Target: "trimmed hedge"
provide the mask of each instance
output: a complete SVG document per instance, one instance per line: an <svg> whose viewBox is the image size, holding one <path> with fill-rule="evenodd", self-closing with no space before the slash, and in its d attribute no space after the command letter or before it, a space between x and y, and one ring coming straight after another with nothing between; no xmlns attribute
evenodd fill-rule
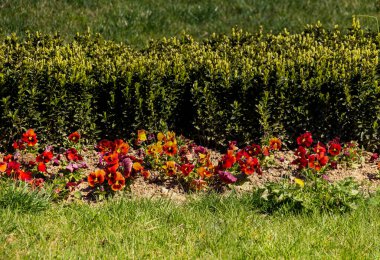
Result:
<svg viewBox="0 0 380 260"><path fill-rule="evenodd" d="M263 135L275 134L291 136L307 129L325 138L340 136L344 139L355 139L372 148L379 146L380 89L378 85L379 65L379 35L362 31L358 22L354 20L352 29L344 33L337 28L331 31L324 29L320 24L309 26L300 34L291 34L285 31L279 34L265 33L261 30L252 34L233 29L232 35L213 35L203 42L197 42L187 35L180 38L163 39L142 50L135 50L123 44L104 40L99 36L77 35L72 42L66 43L57 35L28 34L26 38L21 39L14 35L2 36L0 44L0 138L4 145L27 128L33 128L48 141L59 143L62 135L78 130L89 139L122 137L139 128L158 130L166 127L215 145L222 144L231 139L249 142Z"/></svg>

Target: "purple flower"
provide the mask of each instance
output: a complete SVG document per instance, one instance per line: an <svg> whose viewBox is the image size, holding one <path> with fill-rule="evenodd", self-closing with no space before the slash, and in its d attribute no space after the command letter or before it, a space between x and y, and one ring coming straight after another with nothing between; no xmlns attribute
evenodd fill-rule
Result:
<svg viewBox="0 0 380 260"><path fill-rule="evenodd" d="M124 160L123 158L122 164L121 162L123 169L124 167L124 173L129 174L131 173L133 164L132 160L129 158L125 158Z"/></svg>
<svg viewBox="0 0 380 260"><path fill-rule="evenodd" d="M370 162L372 162L376 161L379 157L378 153L373 153L370 159Z"/></svg>
<svg viewBox="0 0 380 260"><path fill-rule="evenodd" d="M60 162L58 158L57 157L53 159L53 165L55 166L59 166L60 164Z"/></svg>
<svg viewBox="0 0 380 260"><path fill-rule="evenodd" d="M231 184L236 182L237 180L238 179L229 172L225 171L218 171L219 176L222 181L227 184Z"/></svg>
<svg viewBox="0 0 380 260"><path fill-rule="evenodd" d="M325 175L322 175L322 179L327 180L325 181L330 181L330 179L327 175L323 174Z"/></svg>
<svg viewBox="0 0 380 260"><path fill-rule="evenodd" d="M69 165L67 165L66 169L70 171L71 173L78 169L79 167L76 163L72 164L71 162Z"/></svg>
<svg viewBox="0 0 380 260"><path fill-rule="evenodd" d="M88 167L87 163L83 161L83 162L80 163L79 168L85 169L89 168Z"/></svg>
<svg viewBox="0 0 380 260"><path fill-rule="evenodd" d="M198 154L200 153L205 154L207 153L207 149L205 147L201 146L197 146L194 150L195 153Z"/></svg>

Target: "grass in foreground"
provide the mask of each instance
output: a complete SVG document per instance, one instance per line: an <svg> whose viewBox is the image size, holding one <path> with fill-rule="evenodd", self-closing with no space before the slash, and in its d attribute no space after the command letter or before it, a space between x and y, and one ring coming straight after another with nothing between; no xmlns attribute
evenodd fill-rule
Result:
<svg viewBox="0 0 380 260"><path fill-rule="evenodd" d="M380 250L378 246L380 241L380 196L375 197L370 205L364 205L352 213L331 215L326 214L294 215L289 214L268 216L257 213L252 205L250 195L239 198L234 196L223 199L217 196L206 196L183 205L177 205L168 201L143 200L122 198L99 204L95 206L75 204L66 205L62 204L37 212L23 213L12 208L0 209L0 258L96 258L196 258L209 259L215 258L234 259L279 257L294 258L342 258L359 259L380 257Z"/></svg>
<svg viewBox="0 0 380 260"><path fill-rule="evenodd" d="M339 1L329 0L314 1L296 0L238 0L234 1L222 0L193 1L183 0L66 0L33 0L29 1L21 0L1 0L0 5L0 30L7 34L14 32L21 35L27 30L49 33L58 31L65 37L72 37L77 32L86 32L88 28L93 32L102 34L107 39L126 42L139 47L146 45L149 39L175 36L185 31L197 38L202 38L213 32L222 33L229 33L232 27L237 26L251 32L257 30L258 26L263 25L265 30L281 31L285 27L294 32L301 31L307 23L314 24L319 20L328 27L338 24L345 28L351 25L352 15L373 15L379 17L380 3L376 1L358 0L343 0ZM372 29L377 31L375 19L362 18L362 23Z"/></svg>

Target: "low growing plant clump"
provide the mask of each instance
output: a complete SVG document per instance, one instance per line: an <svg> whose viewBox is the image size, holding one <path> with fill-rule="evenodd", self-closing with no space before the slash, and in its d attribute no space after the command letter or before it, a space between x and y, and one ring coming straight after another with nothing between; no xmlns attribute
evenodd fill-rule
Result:
<svg viewBox="0 0 380 260"><path fill-rule="evenodd" d="M95 168L89 165L85 156L91 149L83 145L83 140L78 132L71 133L67 138L63 147L39 146L37 134L31 128L13 143L14 153L5 154L0 165L1 177L28 183L32 190L50 189L54 191L52 198L58 200L66 198L72 191L79 199L82 195L78 190L78 186L86 187L89 196L99 199L115 194L127 188L136 178L141 177L146 181L152 183L162 183L168 181L181 186L184 191L221 191L246 182L251 175L263 176L279 162L284 161L278 154L282 148L282 141L276 137L268 138L261 144L246 145L240 149L235 141L229 142L226 154L219 154L172 132L148 133L144 130L139 130L136 137L129 142L121 139L111 140L102 140L95 145L96 155L92 159L96 161ZM311 133L307 132L297 138L298 147L294 153L296 157L292 163L295 167L292 175L284 176L285 184L265 184L265 189L260 191L263 199L270 202L261 202L266 211L271 211L275 207L285 204L291 208L307 208L307 203L316 204L300 197L311 192L321 193L321 199L326 207L341 205L343 211L347 210L350 199L346 191L342 191L341 187L353 187L354 184L330 184L327 169L335 169L343 164L352 167L363 161L362 151L354 141L342 145L337 138L325 145L320 142L314 143ZM376 163L376 154L372 154L370 161ZM330 200L324 201L326 193L331 195ZM344 199L342 203L334 194ZM353 201L360 196L356 192Z"/></svg>

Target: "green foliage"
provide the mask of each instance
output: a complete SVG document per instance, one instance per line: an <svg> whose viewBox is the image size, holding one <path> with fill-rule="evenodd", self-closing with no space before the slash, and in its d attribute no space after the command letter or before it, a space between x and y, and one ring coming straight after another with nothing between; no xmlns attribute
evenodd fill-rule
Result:
<svg viewBox="0 0 380 260"><path fill-rule="evenodd" d="M72 42L66 43L57 35L29 34L21 40L14 35L0 38L0 116L2 123L0 127L0 139L4 145L27 128L34 128L39 135L58 143L62 142L61 137L78 129L90 141L100 136L109 138L122 137L139 128L154 130L168 128L213 145L220 145L232 139L248 142L260 136L276 134L292 136L307 129L327 140L339 135L344 140L358 140L367 147L376 148L379 144L380 88L378 84L378 70L379 36L361 30L358 21L354 20L352 29L345 33L338 29L326 30L319 24L309 26L301 33L291 34L285 30L280 34L265 33L261 30L252 34L234 29L230 35L213 35L203 42L197 42L190 36L152 41L149 47L141 50L135 50L126 45L104 40L98 35L77 35Z"/></svg>
<svg viewBox="0 0 380 260"><path fill-rule="evenodd" d="M4 209L8 209L14 211L23 212L37 212L45 210L50 207L50 196L48 192L39 190L32 190L27 183L17 182L13 182L2 180L0 182L0 208Z"/></svg>
<svg viewBox="0 0 380 260"><path fill-rule="evenodd" d="M254 207L265 213L272 213L276 212L283 213L311 213L316 212L339 213L344 213L356 208L361 202L364 202L364 194L360 192L358 183L349 178L338 182L331 183L319 178L314 181L306 182L303 187L294 183L285 182L279 183L267 183L264 188L259 188L254 191L253 195L253 201Z"/></svg>

